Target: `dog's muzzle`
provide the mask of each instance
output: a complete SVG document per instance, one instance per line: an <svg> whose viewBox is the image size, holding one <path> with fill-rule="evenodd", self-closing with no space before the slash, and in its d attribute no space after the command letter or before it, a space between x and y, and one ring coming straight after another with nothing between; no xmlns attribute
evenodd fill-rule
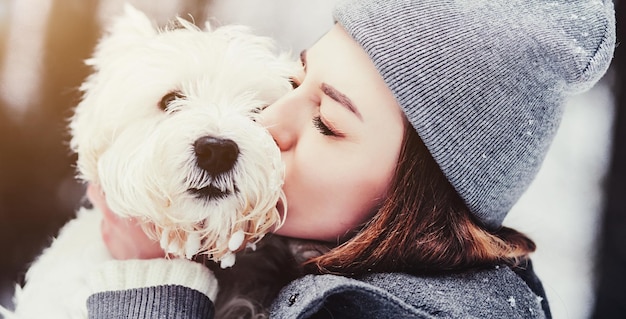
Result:
<svg viewBox="0 0 626 319"><path fill-rule="evenodd" d="M239 155L239 150L238 146L233 140L218 138L211 136L204 136L197 139L194 143L194 149L197 166L214 178L231 170L234 166ZM231 193L227 190L223 190L212 185L210 185L200 188L193 188L188 190L199 197L209 199L219 199L227 196Z"/></svg>

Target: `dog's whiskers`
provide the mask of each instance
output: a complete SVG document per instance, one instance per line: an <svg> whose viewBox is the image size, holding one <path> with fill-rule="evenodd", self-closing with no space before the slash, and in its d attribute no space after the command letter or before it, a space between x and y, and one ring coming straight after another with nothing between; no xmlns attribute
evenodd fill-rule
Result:
<svg viewBox="0 0 626 319"><path fill-rule="evenodd" d="M221 174L217 176L213 176L204 170L201 171L197 170L192 175L187 178L188 192L201 199L215 200L224 198L238 191L236 185L234 176L232 174L228 173Z"/></svg>
<svg viewBox="0 0 626 319"><path fill-rule="evenodd" d="M211 185L200 188L192 188L188 189L189 192L193 194L198 198L211 200L224 198L230 195L230 192L226 191L223 191L218 188Z"/></svg>

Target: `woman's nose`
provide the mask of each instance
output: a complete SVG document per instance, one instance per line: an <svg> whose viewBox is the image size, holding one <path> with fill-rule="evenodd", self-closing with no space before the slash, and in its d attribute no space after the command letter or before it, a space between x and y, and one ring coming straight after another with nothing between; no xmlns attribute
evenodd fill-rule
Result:
<svg viewBox="0 0 626 319"><path fill-rule="evenodd" d="M299 132L302 127L302 109L297 106L297 98L294 97L294 91L273 103L262 111L259 118L259 122L270 132L281 151L286 151L294 147L298 141Z"/></svg>

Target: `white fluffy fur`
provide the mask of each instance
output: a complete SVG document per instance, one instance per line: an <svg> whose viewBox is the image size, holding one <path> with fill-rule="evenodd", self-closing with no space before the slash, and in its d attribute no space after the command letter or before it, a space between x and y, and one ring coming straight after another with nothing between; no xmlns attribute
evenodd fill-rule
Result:
<svg viewBox="0 0 626 319"><path fill-rule="evenodd" d="M159 31L144 14L127 5L125 14L116 20L98 45L93 57L86 62L95 70L80 88L84 94L69 125L72 134L71 147L78 155L78 169L81 180L101 185L111 209L119 214L145 222L145 229L172 255L184 257L200 254L229 263L234 253L247 243L255 242L282 222L275 204L284 198L281 190L283 175L280 153L270 134L253 120L257 110L271 103L291 89L289 79L300 66L285 54L276 55L272 40L251 35L246 28L231 26L202 30L181 19L176 20L176 26ZM82 210L76 219L67 224L53 243L34 263L27 273L25 287L16 292L17 318L85 318L85 298L90 294L84 287L84 276L101 262L110 258L101 240L99 226L101 216L99 212ZM204 136L227 138L237 143L240 153L233 168L215 178L197 166L193 141ZM229 192L228 196L202 199L188 190L207 186ZM174 91L180 92L185 98L177 100L165 111L158 107L163 96ZM4 313L9 319L15 314Z"/></svg>

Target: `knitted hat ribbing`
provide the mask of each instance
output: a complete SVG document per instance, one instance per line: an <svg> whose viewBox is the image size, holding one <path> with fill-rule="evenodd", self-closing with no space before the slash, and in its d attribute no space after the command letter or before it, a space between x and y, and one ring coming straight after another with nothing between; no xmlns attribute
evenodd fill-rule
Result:
<svg viewBox="0 0 626 319"><path fill-rule="evenodd" d="M448 179L478 219L491 228L499 227L507 213L527 188L537 173L560 122L564 97L590 88L604 75L612 58L615 42L615 16L612 2L606 0L386 0L350 0L337 4L333 16L368 53L415 129Z"/></svg>

